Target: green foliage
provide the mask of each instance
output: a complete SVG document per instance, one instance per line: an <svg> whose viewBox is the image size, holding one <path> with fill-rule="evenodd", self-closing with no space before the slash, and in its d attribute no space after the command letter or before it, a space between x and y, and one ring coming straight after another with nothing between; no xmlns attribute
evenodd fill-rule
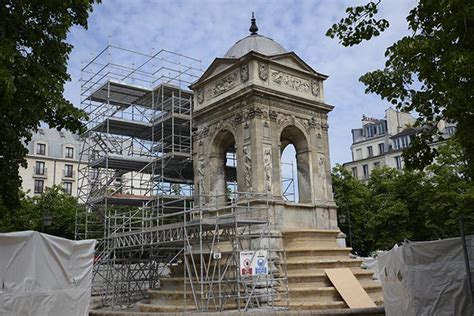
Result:
<svg viewBox="0 0 474 316"><path fill-rule="evenodd" d="M65 42L69 30L74 24L87 28L87 19L93 3L100 1L88 0L54 1L47 0L4 0L0 5L0 131L0 185L0 209L4 215L7 209L12 210L19 205L18 189L22 183L18 174L19 167L27 165L24 156L28 153L22 142L31 140L31 133L37 129L41 121L45 122L51 127L64 128L74 131L80 131L82 127L80 120L85 117L84 112L76 108L63 97L64 83L71 78L67 73L67 62L72 46Z"/></svg>
<svg viewBox="0 0 474 316"><path fill-rule="evenodd" d="M440 120L457 123L457 136L462 147L464 159L468 162L468 169L470 176L474 176L474 115L473 107L474 97L474 5L473 1L453 0L438 1L428 0L420 0L406 18L411 35L402 38L387 49L385 53L387 60L383 69L373 71L361 76L360 81L366 85L366 93L374 93L391 103L404 112L416 111L419 115L416 126L424 128L411 143L411 148L403 154L407 167L421 170L432 162L438 152L427 145L440 136L436 126ZM379 27L373 16L377 11L377 3L371 2L365 6L348 9L349 17L342 20L329 29L327 35L333 37L337 36L345 47L354 45L377 35L386 28Z"/></svg>
<svg viewBox="0 0 474 316"><path fill-rule="evenodd" d="M468 166L462 159L462 150L456 140L452 139L438 148L439 154L436 162L422 171L405 170L401 171L385 167L375 169L372 173L367 185L362 184L340 165L334 167L332 175L335 200L339 207L338 215L341 230L349 236L352 232L352 246L355 252L361 255L367 255L378 249L389 249L395 244L407 239L415 241L424 240L431 240L459 236L459 215L463 215L465 219L465 229L467 233L474 233L474 184L468 175ZM346 222L350 214L351 230Z"/></svg>
<svg viewBox="0 0 474 316"><path fill-rule="evenodd" d="M351 46L359 44L364 40L369 40L373 37L377 36L387 28L389 27L389 22L384 19L377 20L373 17L378 13L378 6L381 0L372 3L372 1L365 5L354 7L349 7L346 9L347 17L341 19L339 23L335 24L327 31L326 35L332 38L337 37L340 39L340 43L345 46Z"/></svg>
<svg viewBox="0 0 474 316"><path fill-rule="evenodd" d="M15 213L9 213L0 219L0 232L5 232L29 230L41 231L49 234L71 239L74 239L75 227L75 216L77 208L82 206L78 205L77 199L65 193L62 188L58 186L54 186L45 190L41 195L33 197L24 196L23 192L20 198L20 206ZM44 225L44 220L48 215L51 220L51 225Z"/></svg>

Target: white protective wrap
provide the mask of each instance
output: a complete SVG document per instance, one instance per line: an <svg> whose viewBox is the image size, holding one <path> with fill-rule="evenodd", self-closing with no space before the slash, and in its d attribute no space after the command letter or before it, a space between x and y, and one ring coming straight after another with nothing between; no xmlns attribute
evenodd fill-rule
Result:
<svg viewBox="0 0 474 316"><path fill-rule="evenodd" d="M384 303L386 314L390 316L399 315L407 316L440 315L461 315L472 316L473 298L469 286L461 238L452 238L442 240L423 242L407 242L399 247L395 244L395 248L378 257L380 276L383 288ZM470 274L474 277L474 236L467 236L466 240L470 264Z"/></svg>
<svg viewBox="0 0 474 316"><path fill-rule="evenodd" d="M87 315L90 301L95 240L75 241L31 231L0 234L0 315L46 315L50 316L61 315Z"/></svg>

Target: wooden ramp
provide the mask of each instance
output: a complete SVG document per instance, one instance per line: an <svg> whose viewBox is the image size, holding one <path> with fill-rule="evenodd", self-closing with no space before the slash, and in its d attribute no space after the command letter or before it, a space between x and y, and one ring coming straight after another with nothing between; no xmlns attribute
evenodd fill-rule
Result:
<svg viewBox="0 0 474 316"><path fill-rule="evenodd" d="M342 297L347 305L351 308L361 308L376 307L375 303L372 300L364 289L355 277L351 270L348 268L336 268L332 269L326 269L324 270L326 274L336 289Z"/></svg>

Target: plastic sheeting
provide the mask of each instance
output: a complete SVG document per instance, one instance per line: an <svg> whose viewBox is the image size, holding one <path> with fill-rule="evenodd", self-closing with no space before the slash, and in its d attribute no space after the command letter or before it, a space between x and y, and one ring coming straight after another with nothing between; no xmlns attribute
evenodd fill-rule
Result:
<svg viewBox="0 0 474 316"><path fill-rule="evenodd" d="M90 301L95 240L73 241L49 235L31 231L0 234L0 315L46 315L51 316L58 315L87 315Z"/></svg>
<svg viewBox="0 0 474 316"><path fill-rule="evenodd" d="M378 257L380 276L382 282L385 310L387 315L419 316L424 315L462 315L471 316L473 312L473 303L474 299L470 291L462 245L461 238L452 238L443 240L424 242L405 242L401 247L395 246L392 250ZM471 275L474 276L474 236L467 236L466 239L470 263Z"/></svg>

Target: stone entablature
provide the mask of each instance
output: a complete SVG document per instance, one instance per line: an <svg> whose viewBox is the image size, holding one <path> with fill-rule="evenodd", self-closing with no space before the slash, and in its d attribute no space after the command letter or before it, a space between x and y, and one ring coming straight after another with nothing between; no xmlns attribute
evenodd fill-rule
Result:
<svg viewBox="0 0 474 316"><path fill-rule="evenodd" d="M196 112L208 107L241 89L250 86L259 86L263 88L269 88L284 94L313 101L323 102L324 96L322 81L328 77L308 70L311 69L306 65L293 53L288 53L271 57L267 57L257 53L252 52L239 59L217 59L209 68L197 83L191 86L195 91L195 102L194 111Z"/></svg>

